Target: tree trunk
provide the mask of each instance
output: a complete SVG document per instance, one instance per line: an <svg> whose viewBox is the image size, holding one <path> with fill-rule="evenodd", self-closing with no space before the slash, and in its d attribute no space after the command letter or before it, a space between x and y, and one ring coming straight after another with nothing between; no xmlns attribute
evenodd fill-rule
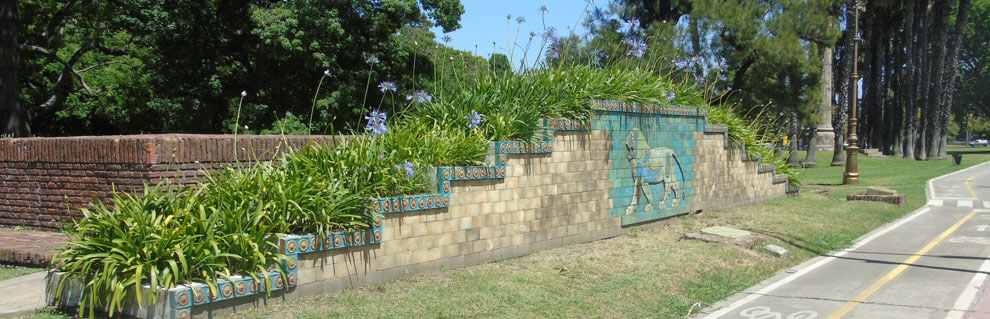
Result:
<svg viewBox="0 0 990 319"><path fill-rule="evenodd" d="M892 52L893 41L891 32L885 32L883 53L887 54L880 57L885 57L882 62L883 72L883 79L881 83L880 96L879 101L881 106L880 117L883 121L877 124L882 128L878 131L879 139L877 146L887 155L893 155L893 146L896 134L899 130L900 117L896 109L899 105L892 101L891 89L897 84L893 76L893 71L894 66L897 62L888 52Z"/></svg>
<svg viewBox="0 0 990 319"><path fill-rule="evenodd" d="M930 123L929 118L928 92L932 61L931 54L932 33L929 29L933 19L926 0L918 0L918 20L919 25L918 40L918 45L916 46L917 62L915 65L917 74L916 87L915 91L918 95L916 102L916 108L920 113L917 129L915 136L916 141L915 146L915 159L920 160L925 160L927 156L926 147L926 142Z"/></svg>
<svg viewBox="0 0 990 319"><path fill-rule="evenodd" d="M933 160L938 159L939 145L943 131L941 119L944 113L939 102L939 96L942 89L944 89L942 80L945 73L945 61L947 53L946 46L948 35L948 24L950 9L948 0L936 0L933 9L934 19L932 29L934 34L933 49L934 53L933 57L932 74L929 80L931 82L928 95L929 99L928 105L930 109L928 119L930 123L927 133L927 156L926 160Z"/></svg>
<svg viewBox="0 0 990 319"><path fill-rule="evenodd" d="M18 0L0 0L0 108L7 117L4 124L3 133L19 137L26 137L31 136L30 119L27 111L19 101L19 86L17 74L20 56L17 39L18 27Z"/></svg>
<svg viewBox="0 0 990 319"><path fill-rule="evenodd" d="M839 51L838 67L834 87L838 89L838 99L832 121L835 133L834 146L834 151L831 166L844 166L846 158L844 144L847 134L845 127L850 99L849 94L852 88L850 76L851 76L853 63L855 59L852 58L853 50L854 28L851 26L854 12L851 5L846 4L845 15L846 26L839 44Z"/></svg>
<svg viewBox="0 0 990 319"><path fill-rule="evenodd" d="M803 167L815 167L817 164L817 158L818 136L817 138L818 128L814 125L811 130L810 137L807 146L807 151Z"/></svg>
<svg viewBox="0 0 990 319"><path fill-rule="evenodd" d="M942 129L938 154L939 158L945 158L947 151L947 131L949 123L949 116L955 95L957 82L955 78L959 70L959 59L962 37L966 27L971 6L971 0L959 0L959 5L957 10L956 21L950 36L946 60L945 73L941 82L944 89L939 100L942 111Z"/></svg>
<svg viewBox="0 0 990 319"><path fill-rule="evenodd" d="M793 110L790 116L789 144L788 164L794 167L800 167L800 158L798 152L799 125L797 115Z"/></svg>
<svg viewBox="0 0 990 319"><path fill-rule="evenodd" d="M904 50L898 50L900 61L896 66L898 70L898 87L895 93L898 97L898 102L901 113L901 129L898 135L899 140L894 144L900 154L895 153L895 156L910 158L913 152L913 148L911 136L912 132L912 120L915 116L912 105L912 77L913 71L912 60L914 48L915 14L915 4L911 2L904 3L904 22L901 41Z"/></svg>

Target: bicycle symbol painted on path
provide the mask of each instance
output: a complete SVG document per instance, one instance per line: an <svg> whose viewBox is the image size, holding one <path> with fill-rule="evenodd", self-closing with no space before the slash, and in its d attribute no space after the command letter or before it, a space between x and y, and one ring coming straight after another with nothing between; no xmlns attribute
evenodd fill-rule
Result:
<svg viewBox="0 0 990 319"><path fill-rule="evenodd" d="M770 307L764 306L755 306L743 310L738 314L741 316L748 319L814 319L818 317L818 313L814 311L806 310L796 312L788 314L785 318L782 313L773 311Z"/></svg>

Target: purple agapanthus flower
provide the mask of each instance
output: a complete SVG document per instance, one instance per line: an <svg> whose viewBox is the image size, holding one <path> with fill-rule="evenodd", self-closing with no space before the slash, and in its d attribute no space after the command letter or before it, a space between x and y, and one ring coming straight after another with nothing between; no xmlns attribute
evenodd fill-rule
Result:
<svg viewBox="0 0 990 319"><path fill-rule="evenodd" d="M380 82L379 87L381 92L384 93L388 91L396 92L397 88L394 82L390 81L385 81L381 83Z"/></svg>
<svg viewBox="0 0 990 319"><path fill-rule="evenodd" d="M559 36L556 31L557 30L553 27L548 27L542 34L544 41L555 42L559 41Z"/></svg>
<svg viewBox="0 0 990 319"><path fill-rule="evenodd" d="M634 18L630 20L629 21L630 26L634 29L639 28L641 24L640 20L638 18Z"/></svg>
<svg viewBox="0 0 990 319"><path fill-rule="evenodd" d="M445 35L440 39L446 43L448 43L452 41L452 39L449 35Z"/></svg>
<svg viewBox="0 0 990 319"><path fill-rule="evenodd" d="M672 91L668 93L666 97L668 102L672 102L676 97L676 93Z"/></svg>
<svg viewBox="0 0 990 319"><path fill-rule="evenodd" d="M547 14L549 11L548 7L545 5L541 5L538 10L541 15L543 14Z"/></svg>
<svg viewBox="0 0 990 319"><path fill-rule="evenodd" d="M416 103L432 102L432 96L427 93L423 91L417 91L410 95L407 95L407 100L412 101Z"/></svg>
<svg viewBox="0 0 990 319"><path fill-rule="evenodd" d="M403 163L395 165L395 168L400 169L404 169L406 172L406 177L411 179L414 175L413 165L412 163L407 161Z"/></svg>
<svg viewBox="0 0 990 319"><path fill-rule="evenodd" d="M648 45L643 40L639 39L633 39L627 38L622 41L627 44L631 47L627 54L633 56L640 58L644 55L646 50L648 49Z"/></svg>
<svg viewBox="0 0 990 319"><path fill-rule="evenodd" d="M384 134L388 132L388 128L386 123L387 117L387 113L376 110L371 111L370 115L365 117L368 121L366 128L373 136L378 136Z"/></svg>
<svg viewBox="0 0 990 319"><path fill-rule="evenodd" d="M550 48L547 53L549 57L550 57L554 59L558 59L560 58L560 54L559 49L555 48Z"/></svg>
<svg viewBox="0 0 990 319"><path fill-rule="evenodd" d="M380 62L379 58L376 57L378 56L372 55L366 59L366 62L372 64L376 64Z"/></svg>
<svg viewBox="0 0 990 319"><path fill-rule="evenodd" d="M480 125L482 119L481 115L477 112L476 111L472 111L470 115L465 115L465 118L469 119L469 123L467 125L468 128L474 128Z"/></svg>
<svg viewBox="0 0 990 319"><path fill-rule="evenodd" d="M520 16L516 18L516 22L519 24L524 23L526 21L525 17L521 16Z"/></svg>

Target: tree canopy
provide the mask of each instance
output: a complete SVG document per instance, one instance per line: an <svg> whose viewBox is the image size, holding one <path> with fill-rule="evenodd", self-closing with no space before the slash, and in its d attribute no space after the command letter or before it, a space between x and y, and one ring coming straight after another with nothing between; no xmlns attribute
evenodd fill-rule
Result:
<svg viewBox="0 0 990 319"><path fill-rule="evenodd" d="M414 90L420 74L432 74L436 57L420 56L411 48L433 46L432 25L449 32L460 27L459 20L464 9L458 0L418 0L216 1L160 0L117 1L67 0L59 1L20 0L17 43L21 58L17 73L21 106L31 118L23 123L37 135L108 134L163 132L221 132L231 130L235 98L245 91L241 123L260 129L291 114L307 117L315 102L314 127L321 131L346 125L364 113L387 93L402 96ZM395 82L397 92L377 90L379 82ZM465 62L457 65L473 65L483 71L486 67ZM323 87L314 100L317 83ZM367 82L372 87L365 96Z"/></svg>

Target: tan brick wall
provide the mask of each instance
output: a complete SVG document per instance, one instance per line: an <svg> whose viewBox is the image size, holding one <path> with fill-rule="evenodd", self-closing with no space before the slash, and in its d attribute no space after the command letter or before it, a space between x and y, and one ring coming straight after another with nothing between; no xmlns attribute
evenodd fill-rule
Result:
<svg viewBox="0 0 990 319"><path fill-rule="evenodd" d="M605 130L589 131L558 131L554 133L553 153L548 154L510 155L506 179L453 181L450 208L388 214L383 225L383 241L379 244L299 255L299 284L291 294L308 295L395 280L405 275L459 268L527 254L535 251L607 238L625 233L629 228L622 227L620 218L608 217L612 204L608 193L613 184L608 176L614 164L607 157L612 143ZM784 195L785 184L772 184L772 174L757 174L757 161L742 161L740 151L725 148L723 134L707 134L698 132L692 136L697 141L694 185L696 189L691 209L716 209L760 201Z"/></svg>

